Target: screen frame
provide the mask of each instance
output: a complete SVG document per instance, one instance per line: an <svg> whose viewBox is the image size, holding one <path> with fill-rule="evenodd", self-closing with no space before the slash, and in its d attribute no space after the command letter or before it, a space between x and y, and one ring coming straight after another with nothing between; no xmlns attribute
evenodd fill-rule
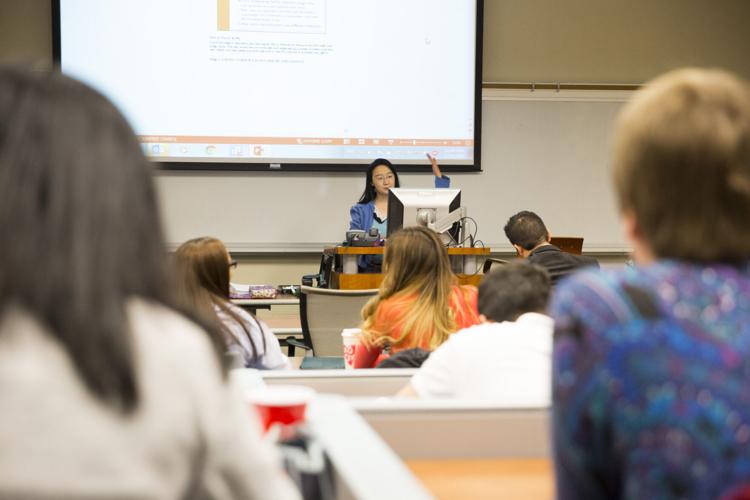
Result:
<svg viewBox="0 0 750 500"><path fill-rule="evenodd" d="M288 163L264 162L161 162L148 158L151 162L161 170L168 171L229 171L316 172L366 172L369 163L329 163L313 162L309 163L295 162ZM443 172L481 172L481 123L482 85L483 35L484 0L474 0L476 4L475 35L474 116L474 163L465 165L449 164L439 165ZM53 60L55 67L60 68L61 57L60 0L51 0L52 12L52 30ZM432 170L429 161L418 163L403 163L397 160L394 164L399 172L423 172Z"/></svg>
<svg viewBox="0 0 750 500"><path fill-rule="evenodd" d="M446 195L444 198L449 200L447 208L449 213L459 209L461 205L461 196L462 190L458 188L391 188L388 193L388 212L387 216L388 226L387 236L390 236L404 227L404 214L406 207L410 204L406 201L418 197L419 193L431 193L437 195L441 198ZM455 223L447 232L453 237L454 241L458 241L459 223ZM416 224L409 223L408 227L414 227ZM431 207L417 207L420 208L433 208Z"/></svg>

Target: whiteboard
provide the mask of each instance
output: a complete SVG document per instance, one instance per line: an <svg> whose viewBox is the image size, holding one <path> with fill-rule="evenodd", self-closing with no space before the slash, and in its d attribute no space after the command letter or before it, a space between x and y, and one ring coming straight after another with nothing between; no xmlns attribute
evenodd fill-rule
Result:
<svg viewBox="0 0 750 500"><path fill-rule="evenodd" d="M502 229L509 216L521 210L533 210L542 217L554 236L584 236L584 252L619 253L629 250L621 231L610 177L612 128L617 112L631 94L627 91L573 90L506 90L484 89L482 106L482 173L451 173L452 186L462 189L462 203L478 226L478 238L495 251L512 251ZM348 226L350 206L356 202L364 187L364 177L362 173L194 172L174 172L160 171L156 177L167 241L173 246L193 237L208 235L221 238L233 252L319 252L323 247L343 241ZM403 187L432 187L431 173L400 174Z"/></svg>

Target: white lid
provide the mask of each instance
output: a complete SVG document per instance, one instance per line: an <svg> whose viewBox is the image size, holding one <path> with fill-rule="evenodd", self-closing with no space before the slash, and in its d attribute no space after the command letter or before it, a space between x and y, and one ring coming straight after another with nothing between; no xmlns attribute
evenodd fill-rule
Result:
<svg viewBox="0 0 750 500"><path fill-rule="evenodd" d="M352 337L361 335L362 331L360 328L344 328L341 333L342 337Z"/></svg>

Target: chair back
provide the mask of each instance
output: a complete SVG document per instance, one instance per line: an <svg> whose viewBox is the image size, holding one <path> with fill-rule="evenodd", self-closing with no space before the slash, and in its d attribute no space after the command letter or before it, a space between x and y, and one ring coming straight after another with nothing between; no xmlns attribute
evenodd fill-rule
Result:
<svg viewBox="0 0 750 500"><path fill-rule="evenodd" d="M492 258L486 258L482 267L482 273L487 274L489 273L494 264L503 265L510 263L508 260Z"/></svg>
<svg viewBox="0 0 750 500"><path fill-rule="evenodd" d="M557 246L561 251L572 254L578 255L582 255L582 249L584 238L582 237L556 237L554 236L550 238L550 244Z"/></svg>
<svg viewBox="0 0 750 500"><path fill-rule="evenodd" d="M378 293L378 289L354 290L327 289L301 286L300 305L300 311L302 331L305 344L312 349L314 356L343 356L343 348L341 332L344 328L356 328L362 323L361 310L367 301Z"/></svg>

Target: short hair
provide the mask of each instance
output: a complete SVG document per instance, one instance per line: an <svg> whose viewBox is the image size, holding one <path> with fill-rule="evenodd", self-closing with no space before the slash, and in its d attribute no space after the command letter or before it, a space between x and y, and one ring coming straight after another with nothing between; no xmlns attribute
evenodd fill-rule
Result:
<svg viewBox="0 0 750 500"><path fill-rule="evenodd" d="M509 218L503 230L511 244L520 246L526 250L531 250L548 239L548 231L541 217L535 213L530 211L522 211Z"/></svg>
<svg viewBox="0 0 750 500"><path fill-rule="evenodd" d="M621 210L633 214L643 238L655 256L703 262L710 261L738 262L750 257L750 91L747 83L728 73L720 70L684 69L668 73L647 84L623 109L617 123L614 153L614 182Z"/></svg>
<svg viewBox="0 0 750 500"><path fill-rule="evenodd" d="M479 286L478 295L478 311L488 319L497 322L516 320L522 314L530 312L540 312L546 309L551 289L551 282L548 272L543 268L525 261L507 263L486 275Z"/></svg>

